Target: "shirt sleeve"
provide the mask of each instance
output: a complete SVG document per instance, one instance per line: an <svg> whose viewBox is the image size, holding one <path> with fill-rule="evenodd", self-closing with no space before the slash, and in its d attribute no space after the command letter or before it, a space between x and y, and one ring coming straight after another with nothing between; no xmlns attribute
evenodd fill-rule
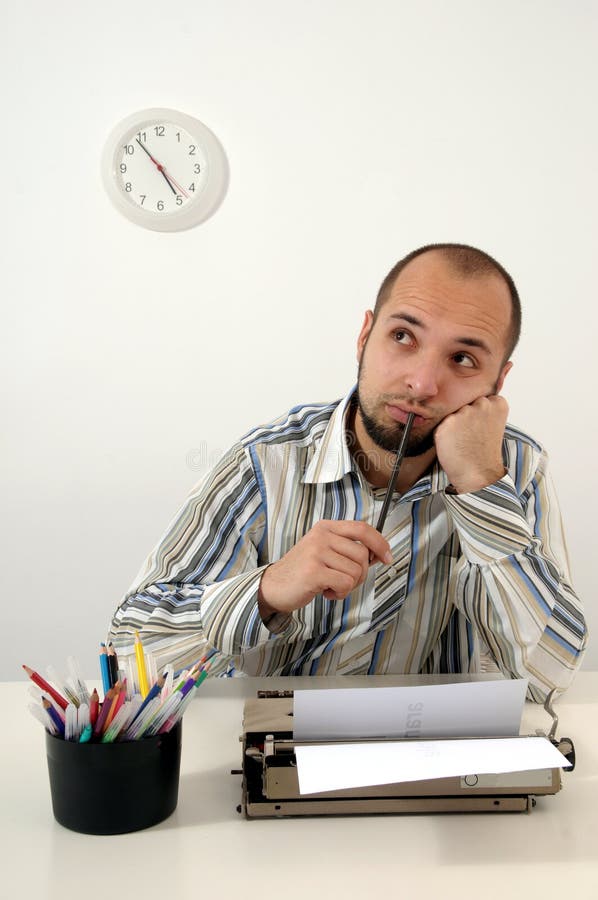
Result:
<svg viewBox="0 0 598 900"><path fill-rule="evenodd" d="M581 663L587 642L587 629L582 605L572 587L562 520L545 450L533 452L524 485L519 492L513 479L514 471L478 492L444 496L445 504L459 535L463 555L457 567L452 593L455 605L477 629L504 675L529 679L529 696L541 702L552 689L563 691L568 687Z"/></svg>
<svg viewBox="0 0 598 900"><path fill-rule="evenodd" d="M273 638L280 628L265 627L258 610L258 588L267 561L260 558L260 547L265 542L266 522L265 503L249 452L237 443L193 490L150 555L116 611L111 624L110 638L121 653L132 654L135 630L139 632L161 667L166 661L182 666L196 660L209 649L217 649L224 658L234 657L248 647L255 647Z"/></svg>

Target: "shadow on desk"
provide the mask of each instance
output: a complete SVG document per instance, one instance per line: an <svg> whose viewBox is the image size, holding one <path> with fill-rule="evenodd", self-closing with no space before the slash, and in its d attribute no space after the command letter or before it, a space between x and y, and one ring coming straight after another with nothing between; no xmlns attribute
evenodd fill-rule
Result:
<svg viewBox="0 0 598 900"><path fill-rule="evenodd" d="M540 799L534 813L418 815L371 816L361 820L370 837L368 851L370 864L382 866L400 845L403 861L420 851L422 838L435 862L448 867L476 864L517 864L527 866L541 866L547 863L593 862L596 858L595 829L580 826L580 822L588 823L593 817L593 806L585 784L567 783L562 794ZM323 840L332 854L342 858L346 851L346 843L354 834L355 823L360 817L327 817L314 819L246 820L235 810L241 799L241 777L230 775L228 769L218 767L207 771L189 773L181 777L178 808L170 818L155 828L162 830L207 827L237 821L244 830L244 841L260 844L266 831L275 848L279 843L281 852L291 835L305 834L313 830L318 847Z"/></svg>
<svg viewBox="0 0 598 900"><path fill-rule="evenodd" d="M156 827L163 829L221 823L242 819L236 809L241 801L241 776L230 775L230 769L216 768L210 770L181 774L179 788L178 806L173 815Z"/></svg>

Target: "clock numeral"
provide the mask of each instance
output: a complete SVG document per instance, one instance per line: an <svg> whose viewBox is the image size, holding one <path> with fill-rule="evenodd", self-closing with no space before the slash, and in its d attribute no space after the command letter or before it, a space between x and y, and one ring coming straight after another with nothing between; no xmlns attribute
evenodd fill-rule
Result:
<svg viewBox="0 0 598 900"><path fill-rule="evenodd" d="M151 230L179 231L198 224L214 211L224 197L227 171L226 159L216 141L213 145L208 128L192 117L174 110L154 109L138 111L128 116L113 128L103 150L101 168L102 180L115 206L130 220ZM165 32L165 40L171 38L171 33Z"/></svg>

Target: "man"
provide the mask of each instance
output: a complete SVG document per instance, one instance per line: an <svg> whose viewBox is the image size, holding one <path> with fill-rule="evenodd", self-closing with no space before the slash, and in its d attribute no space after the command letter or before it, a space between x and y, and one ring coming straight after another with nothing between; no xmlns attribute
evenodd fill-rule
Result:
<svg viewBox="0 0 598 900"><path fill-rule="evenodd" d="M566 689L580 664L587 639L582 607L571 586L560 515L543 448L529 436L507 424L508 405L500 394L520 330L520 303L513 280L495 260L473 247L445 244L419 248L398 263L383 282L373 311L367 311L357 344L358 386L339 402L297 407L271 424L255 429L238 442L192 493L143 568L113 618L111 637L118 647L128 646L137 628L163 663L170 659L180 666L216 647L222 667L250 674L361 674L502 671L506 676L529 678L530 696L540 701L551 688ZM374 529L407 417L416 415L382 536Z"/></svg>

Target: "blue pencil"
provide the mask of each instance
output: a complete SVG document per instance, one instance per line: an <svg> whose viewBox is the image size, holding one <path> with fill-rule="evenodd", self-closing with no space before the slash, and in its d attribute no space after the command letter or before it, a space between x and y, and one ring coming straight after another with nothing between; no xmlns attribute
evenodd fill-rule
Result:
<svg viewBox="0 0 598 900"><path fill-rule="evenodd" d="M65 724L61 717L46 697L42 697L42 703L44 708L57 728L60 736L63 738L65 737Z"/></svg>
<svg viewBox="0 0 598 900"><path fill-rule="evenodd" d="M100 644L101 649L99 658L104 695L109 691L112 685L111 684L109 666L106 647L104 643Z"/></svg>
<svg viewBox="0 0 598 900"><path fill-rule="evenodd" d="M128 724L129 727L134 720L135 721L151 700L158 696L166 680L166 676L162 674L153 685L134 716Z"/></svg>

